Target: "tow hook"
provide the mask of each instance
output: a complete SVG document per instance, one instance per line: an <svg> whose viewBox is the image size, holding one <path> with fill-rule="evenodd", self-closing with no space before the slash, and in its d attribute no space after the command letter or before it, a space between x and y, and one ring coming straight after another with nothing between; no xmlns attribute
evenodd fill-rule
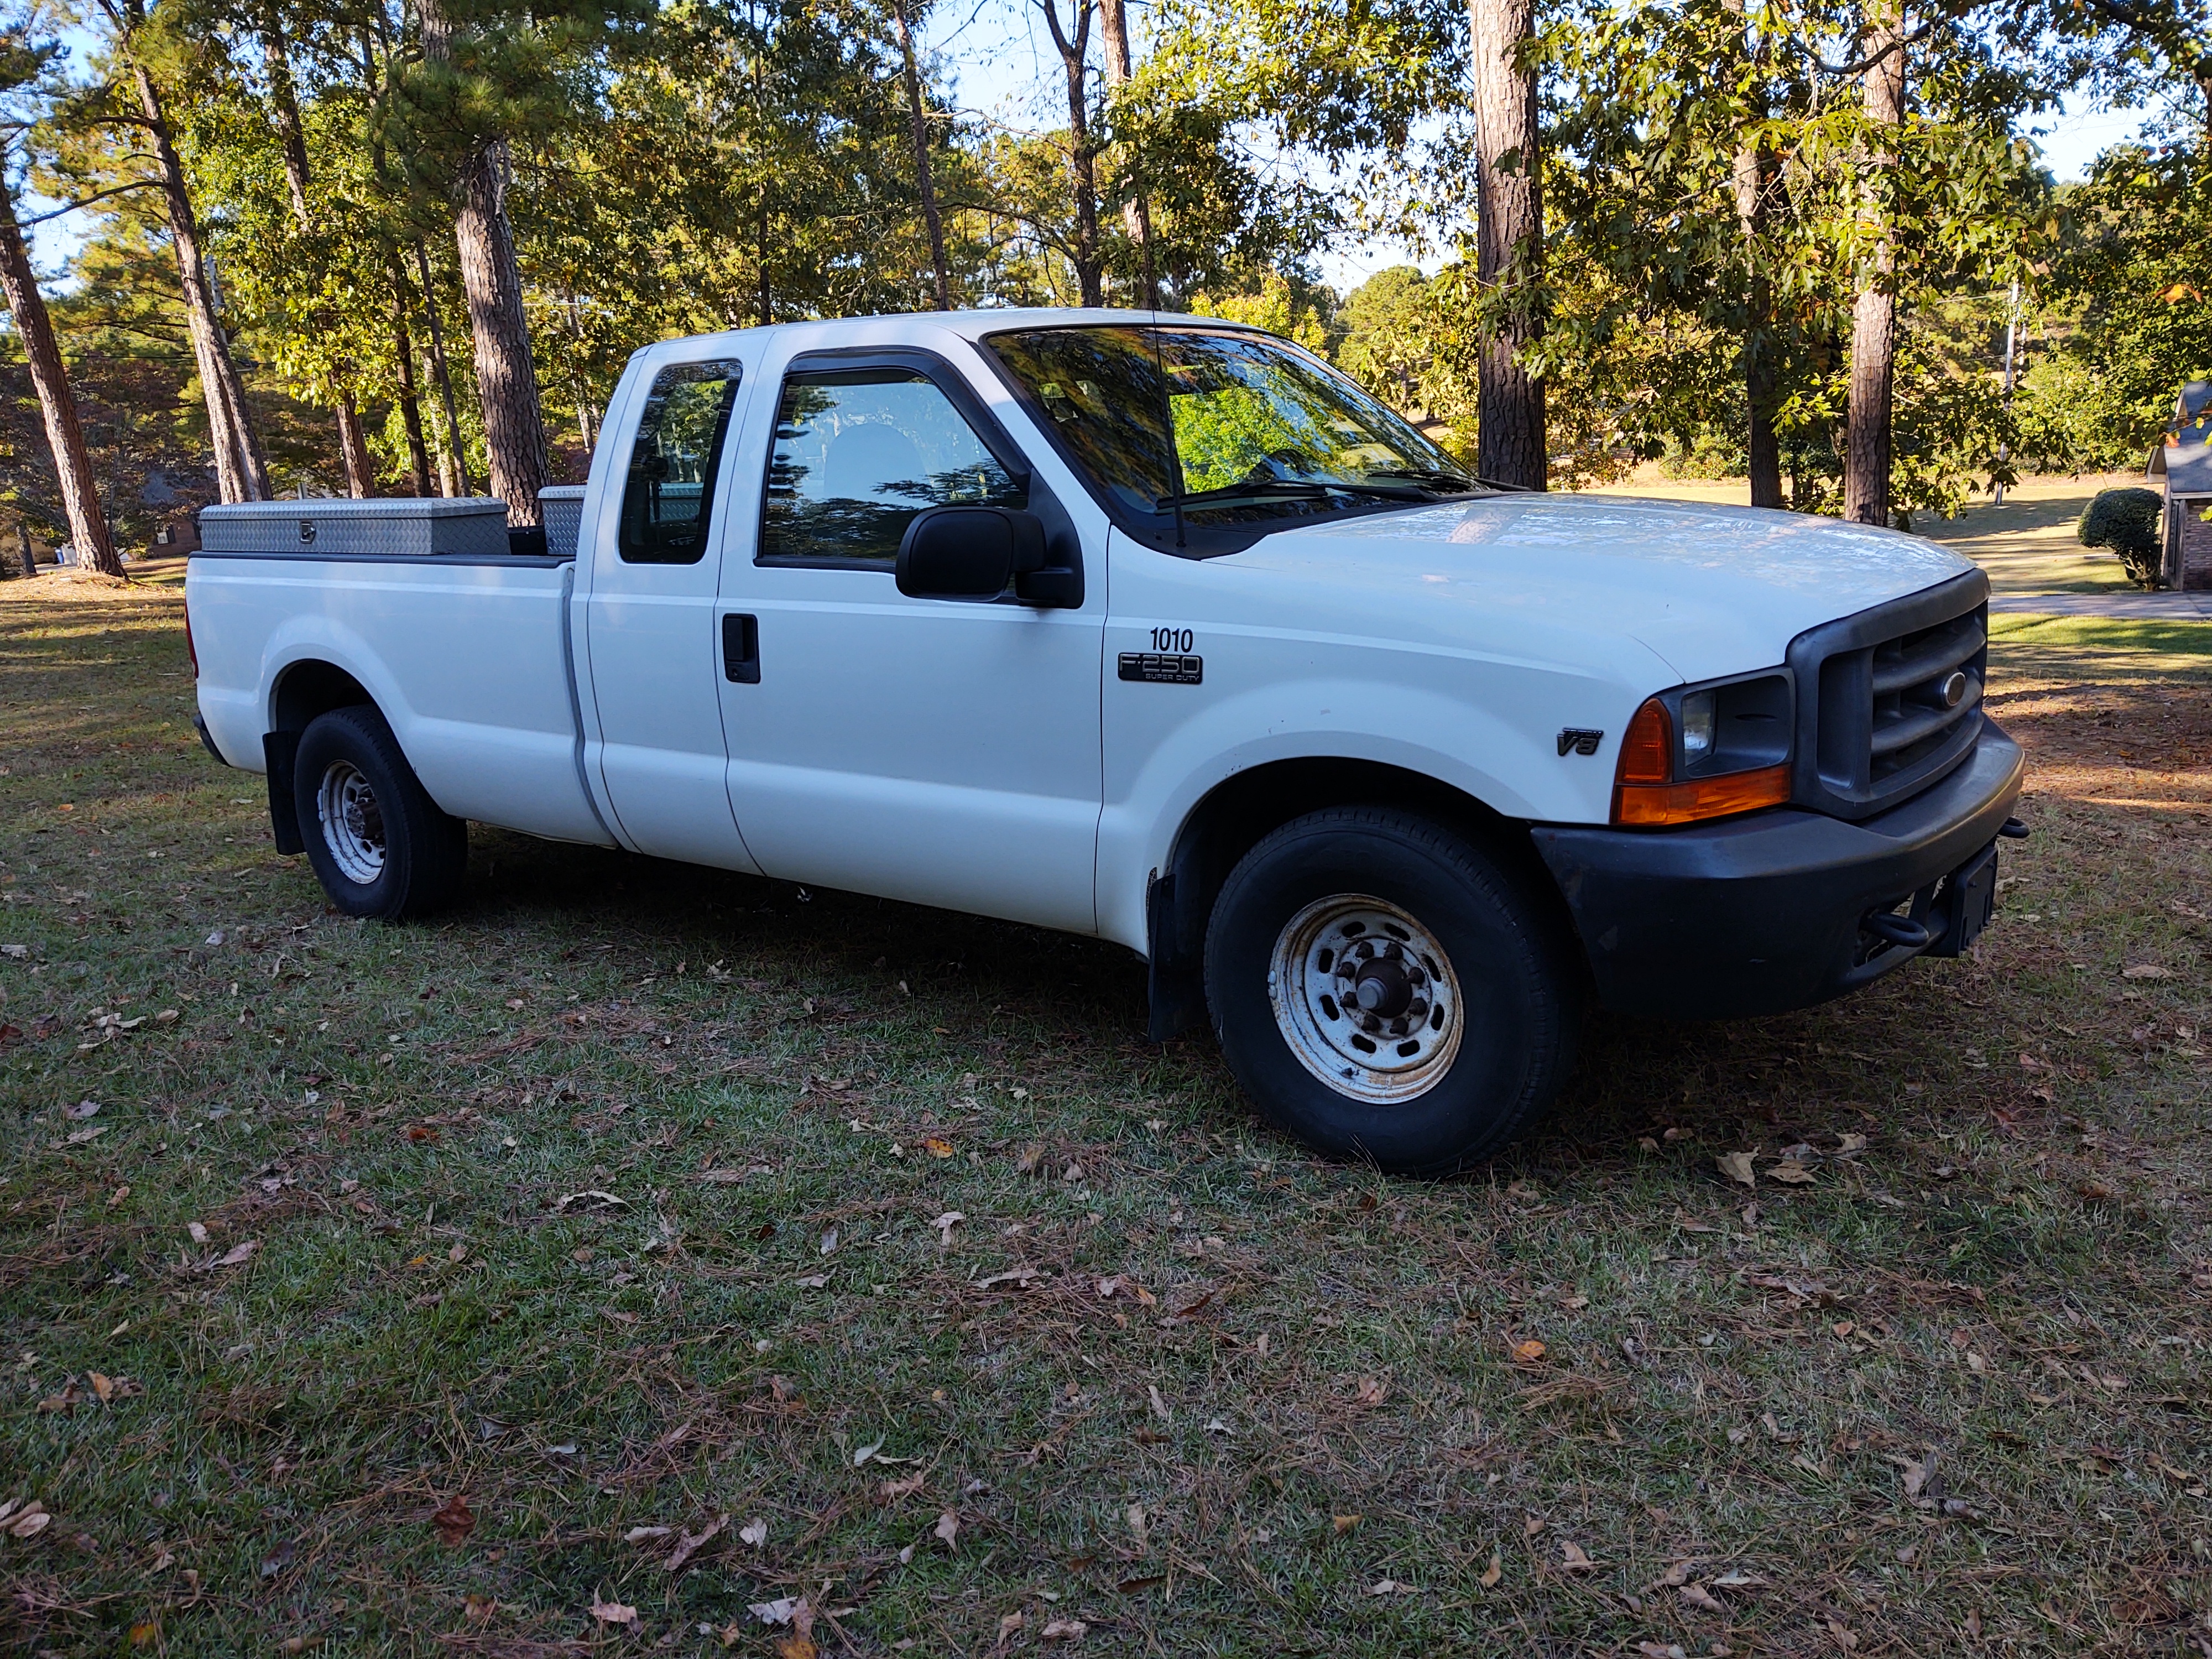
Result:
<svg viewBox="0 0 2212 1659"><path fill-rule="evenodd" d="M2002 839L2023 840L2028 837L2031 833L2029 826L2017 817L2008 817L1997 833Z"/></svg>
<svg viewBox="0 0 2212 1659"><path fill-rule="evenodd" d="M1923 923L1888 910L1876 909L1865 914L1860 925L1863 931L1873 933L1895 945L1917 951L1925 949L1935 942L1936 934Z"/></svg>

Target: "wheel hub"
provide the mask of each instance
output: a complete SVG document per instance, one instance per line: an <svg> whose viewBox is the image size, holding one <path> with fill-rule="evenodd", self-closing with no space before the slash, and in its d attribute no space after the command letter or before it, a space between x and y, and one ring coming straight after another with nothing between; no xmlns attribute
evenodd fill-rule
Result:
<svg viewBox="0 0 2212 1659"><path fill-rule="evenodd" d="M386 861L386 841L380 803L366 776L349 762L337 759L326 768L317 791L318 819L325 843L337 867L348 880L362 886L373 884L382 875Z"/></svg>
<svg viewBox="0 0 2212 1659"><path fill-rule="evenodd" d="M1310 903L1286 924L1277 941L1269 974L1271 999L1285 1041L1307 1069L1341 1094L1381 1104L1411 1100L1432 1088L1449 1069L1460 1047L1462 1000L1455 972L1437 939L1412 915L1385 901L1361 895L1338 895Z"/></svg>

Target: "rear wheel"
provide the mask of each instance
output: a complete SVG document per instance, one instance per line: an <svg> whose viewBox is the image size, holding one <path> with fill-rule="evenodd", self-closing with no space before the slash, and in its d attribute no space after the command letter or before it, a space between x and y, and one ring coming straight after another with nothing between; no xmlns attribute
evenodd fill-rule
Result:
<svg viewBox="0 0 2212 1659"><path fill-rule="evenodd" d="M1463 836L1422 816L1389 808L1338 808L1310 814L1274 830L1240 861L1224 886L1209 923L1206 962L1207 995L1224 1054L1245 1091L1282 1127L1328 1155L1365 1158L1392 1172L1445 1175L1502 1149L1550 1104L1570 1071L1579 1013L1579 981L1559 930L1500 866Z"/></svg>
<svg viewBox="0 0 2212 1659"><path fill-rule="evenodd" d="M337 709L316 718L301 735L295 763L294 805L307 856L325 891L339 909L356 916L398 920L426 915L453 901L464 884L466 864L466 823L439 809L420 783L381 715L371 706Z"/></svg>

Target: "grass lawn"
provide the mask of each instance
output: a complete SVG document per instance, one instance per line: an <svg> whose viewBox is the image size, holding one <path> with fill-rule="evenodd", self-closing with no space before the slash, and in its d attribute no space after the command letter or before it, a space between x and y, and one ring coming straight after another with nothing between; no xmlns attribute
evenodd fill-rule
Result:
<svg viewBox="0 0 2212 1659"><path fill-rule="evenodd" d="M2003 618L1991 702L2036 762L1996 925L1972 961L1917 964L1855 1000L1800 1015L1705 1029L1596 1018L1565 1107L1510 1158L1473 1179L1418 1185L1314 1162L1255 1121L1207 1041L1144 1043L1139 964L1098 943L482 830L466 907L433 925L398 929L343 920L270 840L260 778L216 767L194 741L178 595L41 580L0 591L0 1644L32 1654L1132 1653L1269 1655L2212 1653L2212 1194L2206 1190L2212 858L2212 628ZM803 1598L811 1638L747 1609Z"/></svg>

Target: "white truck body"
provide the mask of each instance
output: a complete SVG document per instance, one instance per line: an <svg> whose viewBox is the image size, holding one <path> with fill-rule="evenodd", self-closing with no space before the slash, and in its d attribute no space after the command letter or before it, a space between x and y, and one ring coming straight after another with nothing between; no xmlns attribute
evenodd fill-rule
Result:
<svg viewBox="0 0 2212 1659"><path fill-rule="evenodd" d="M1710 877L1712 850L1790 830L1802 840L1875 833L1796 792L1789 805L1677 836L1611 829L1622 739L1645 700L1689 684L1766 671L1809 684L1791 653L1824 629L1940 591L1964 629L1983 591L1973 566L1923 538L1802 515L1607 497L1479 492L1292 519L1210 557L1133 532L990 349L1012 331L1149 327L1149 313L1000 312L796 324L657 343L635 354L608 410L572 550L489 557L319 556L314 546L193 557L187 584L205 734L224 761L262 770L266 742L348 696L374 703L435 805L451 816L532 834L1097 935L1157 957L1160 885L1209 799L1272 767L1344 763L1420 781L1534 839L1573 907L1583 889L1556 836L1600 830L1644 861L1662 842ZM1056 504L1054 536L1079 547L1079 604L908 597L885 563L763 560L764 507L787 368L881 359L917 362L988 414L1030 471L1031 501ZM620 526L641 409L672 366L739 365L701 556L690 562L629 562ZM1945 808L1946 858L1966 832L1984 842L2018 789L2018 752L1983 721L1976 799ZM1192 684L1129 677L1131 657L1197 664ZM1584 938L1604 998L1626 1007L1666 1003L1607 984L1603 946ZM738 623L757 635L748 678L729 657ZM1864 963L1830 964L1818 994L1850 988ZM1852 896L1861 908L1928 887L1924 865L1897 891ZM1755 1006L1759 998L1715 994L1712 1012ZM1176 326L1236 335L1235 325L1175 318ZM1757 946L1733 968L1756 977Z"/></svg>

